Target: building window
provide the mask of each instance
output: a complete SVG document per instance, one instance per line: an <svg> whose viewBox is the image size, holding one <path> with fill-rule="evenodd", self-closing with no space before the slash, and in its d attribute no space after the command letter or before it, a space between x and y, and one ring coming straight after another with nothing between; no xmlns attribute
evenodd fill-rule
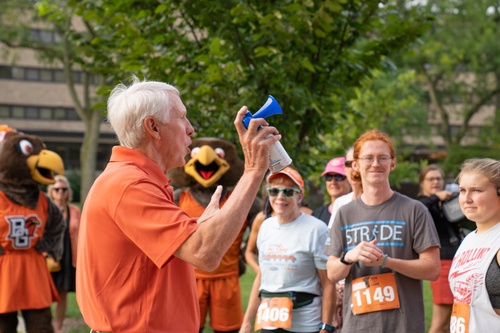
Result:
<svg viewBox="0 0 500 333"><path fill-rule="evenodd" d="M66 119L66 110L63 108L56 108L54 111L53 115L53 119L59 120L63 120Z"/></svg>
<svg viewBox="0 0 500 333"><path fill-rule="evenodd" d="M41 29L36 29L32 28L31 30L30 28L30 36L33 41L37 41L46 44L53 44L60 40L55 31L51 30Z"/></svg>
<svg viewBox="0 0 500 333"><path fill-rule="evenodd" d="M24 117L24 108L19 106L16 106L12 108L12 117L15 118L19 118L23 119Z"/></svg>
<svg viewBox="0 0 500 333"><path fill-rule="evenodd" d="M82 72L72 72L73 81L76 83L81 83L82 81Z"/></svg>
<svg viewBox="0 0 500 333"><path fill-rule="evenodd" d="M68 120L80 120L79 116L78 115L74 109L67 109L66 116Z"/></svg>
<svg viewBox="0 0 500 333"><path fill-rule="evenodd" d="M4 66L0 66L0 78L5 79L11 79L12 77L11 73L11 69L8 67Z"/></svg>
<svg viewBox="0 0 500 333"><path fill-rule="evenodd" d="M27 119L38 119L38 108L34 107L26 107L25 110L25 115Z"/></svg>
<svg viewBox="0 0 500 333"><path fill-rule="evenodd" d="M25 69L25 76L27 80L34 81L39 81L40 77L39 72L39 70L34 68L29 68Z"/></svg>
<svg viewBox="0 0 500 333"><path fill-rule="evenodd" d="M64 74L63 70L54 70L54 78L53 82L65 82Z"/></svg>
<svg viewBox="0 0 500 333"><path fill-rule="evenodd" d="M49 82L63 83L66 82L63 69L51 69L31 67L24 67L8 66L0 65L0 79L9 79L30 81ZM74 82L78 84L82 83L84 74L82 71L73 71L72 74ZM95 84L97 75L91 75L91 82Z"/></svg>
<svg viewBox="0 0 500 333"><path fill-rule="evenodd" d="M0 105L0 118L4 119L5 118L10 118L10 114L9 109L7 106Z"/></svg>
<svg viewBox="0 0 500 333"><path fill-rule="evenodd" d="M80 119L76 111L72 108L50 107L24 106L14 105L16 106L8 105L0 105L0 118L3 119L7 118L22 119L30 119L53 120L62 120L79 121Z"/></svg>
<svg viewBox="0 0 500 333"><path fill-rule="evenodd" d="M40 69L40 80L46 82L51 82L53 80L52 77L52 70L46 69Z"/></svg>
<svg viewBox="0 0 500 333"><path fill-rule="evenodd" d="M19 67L12 67L12 71L11 73L12 79L23 80L24 80L24 69Z"/></svg>
<svg viewBox="0 0 500 333"><path fill-rule="evenodd" d="M41 107L39 111L39 117L40 119L49 120L52 118L52 114L51 109L46 107Z"/></svg>

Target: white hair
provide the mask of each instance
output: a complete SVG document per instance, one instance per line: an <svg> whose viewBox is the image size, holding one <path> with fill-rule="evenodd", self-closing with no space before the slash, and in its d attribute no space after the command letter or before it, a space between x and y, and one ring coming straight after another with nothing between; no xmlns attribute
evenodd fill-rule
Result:
<svg viewBox="0 0 500 333"><path fill-rule="evenodd" d="M154 117L163 122L167 122L170 120L171 104L171 95L167 92L173 92L179 96L179 92L177 88L167 83L155 81L140 81L136 76L132 76L132 84L128 87L122 83L118 84L112 91L107 103L108 111L108 120L116 134L121 145L130 148L137 148L141 143L144 138L145 132L143 125L143 120L149 116Z"/></svg>

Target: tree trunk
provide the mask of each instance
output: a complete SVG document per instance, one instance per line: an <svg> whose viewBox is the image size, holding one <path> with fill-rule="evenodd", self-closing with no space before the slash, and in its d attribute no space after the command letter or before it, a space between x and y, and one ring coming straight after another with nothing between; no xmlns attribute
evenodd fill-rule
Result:
<svg viewBox="0 0 500 333"><path fill-rule="evenodd" d="M100 126L103 119L102 113L94 111L89 113L91 115L84 120L85 126L85 131L80 152L81 174L80 202L83 204L88 193L95 179L95 174L97 159L97 152L99 140Z"/></svg>
<svg viewBox="0 0 500 333"><path fill-rule="evenodd" d="M494 120L495 128L500 128L500 90L499 90L494 98L495 108L495 118ZM497 72L495 75L495 84L497 89L499 88L500 84L500 72Z"/></svg>

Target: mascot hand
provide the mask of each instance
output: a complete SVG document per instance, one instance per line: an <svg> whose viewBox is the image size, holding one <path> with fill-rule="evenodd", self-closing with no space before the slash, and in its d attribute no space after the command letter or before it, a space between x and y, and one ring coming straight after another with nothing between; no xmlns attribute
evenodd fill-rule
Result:
<svg viewBox="0 0 500 333"><path fill-rule="evenodd" d="M197 223L202 223L204 222L216 214L219 210L219 204L222 192L222 186L218 185L214 193L211 198L210 202L207 206L202 215L198 218Z"/></svg>

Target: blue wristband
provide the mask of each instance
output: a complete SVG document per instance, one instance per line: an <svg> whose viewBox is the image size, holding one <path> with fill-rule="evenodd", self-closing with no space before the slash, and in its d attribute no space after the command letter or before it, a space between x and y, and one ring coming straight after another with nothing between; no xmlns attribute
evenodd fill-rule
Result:
<svg viewBox="0 0 500 333"><path fill-rule="evenodd" d="M329 325L325 323L321 323L319 326L319 329L322 330L326 330L331 333L335 332L335 328L334 327Z"/></svg>
<svg viewBox="0 0 500 333"><path fill-rule="evenodd" d="M383 269L384 269L388 258L388 254L385 254L384 257L382 265L380 266L382 270Z"/></svg>

